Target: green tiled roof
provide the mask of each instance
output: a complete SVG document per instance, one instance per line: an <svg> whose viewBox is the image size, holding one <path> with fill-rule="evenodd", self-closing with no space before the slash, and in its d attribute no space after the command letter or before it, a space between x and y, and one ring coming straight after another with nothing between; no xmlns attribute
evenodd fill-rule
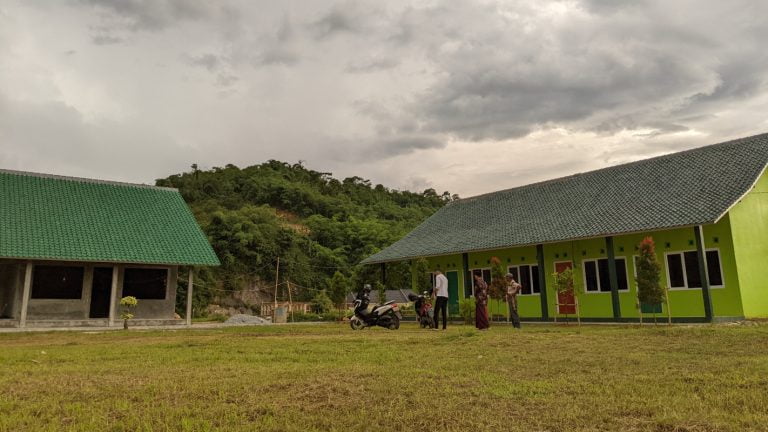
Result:
<svg viewBox="0 0 768 432"><path fill-rule="evenodd" d="M0 258L14 258L129 263L195 265L219 265L219 261L179 192L175 189L0 170Z"/></svg>
<svg viewBox="0 0 768 432"><path fill-rule="evenodd" d="M752 188L768 164L768 134L755 136L524 186L451 202L439 210L401 240L364 260L365 264L400 260L424 256L431 256L536 244L712 223L716 222L745 194Z"/></svg>

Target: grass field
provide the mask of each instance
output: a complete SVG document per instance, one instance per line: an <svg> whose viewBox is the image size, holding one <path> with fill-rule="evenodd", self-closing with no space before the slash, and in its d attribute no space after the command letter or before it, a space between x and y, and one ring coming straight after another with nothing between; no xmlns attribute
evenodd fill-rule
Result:
<svg viewBox="0 0 768 432"><path fill-rule="evenodd" d="M396 331L377 329L354 332L344 326L330 324L164 331L123 331L94 334L67 332L52 333L0 334L0 431L78 430L87 431L191 431L222 430L309 431L313 430L364 431L436 430L469 431L495 430L532 431L725 431L768 430L768 326L625 327L528 325L521 333L499 325L484 333L457 325L445 332L417 330L411 323Z"/></svg>

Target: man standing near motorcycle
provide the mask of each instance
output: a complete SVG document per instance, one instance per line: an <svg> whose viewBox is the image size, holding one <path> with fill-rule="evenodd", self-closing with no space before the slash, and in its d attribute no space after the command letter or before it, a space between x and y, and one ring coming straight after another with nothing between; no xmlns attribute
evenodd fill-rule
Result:
<svg viewBox="0 0 768 432"><path fill-rule="evenodd" d="M434 329L437 329L438 325L438 319L442 310L442 326L443 330L446 330L447 322L447 307L449 294L448 293L448 281L445 275L439 270L435 270L435 286L433 290L433 294L436 298L435 309Z"/></svg>

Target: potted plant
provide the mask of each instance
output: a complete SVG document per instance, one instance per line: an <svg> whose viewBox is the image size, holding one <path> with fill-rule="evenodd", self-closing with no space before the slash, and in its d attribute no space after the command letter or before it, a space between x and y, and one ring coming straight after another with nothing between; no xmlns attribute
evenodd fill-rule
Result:
<svg viewBox="0 0 768 432"><path fill-rule="evenodd" d="M128 328L128 321L133 318L134 318L134 314L132 312L138 304L138 300L133 296L125 296L120 301L120 306L122 307L121 314L121 319L123 319L124 329L127 330Z"/></svg>

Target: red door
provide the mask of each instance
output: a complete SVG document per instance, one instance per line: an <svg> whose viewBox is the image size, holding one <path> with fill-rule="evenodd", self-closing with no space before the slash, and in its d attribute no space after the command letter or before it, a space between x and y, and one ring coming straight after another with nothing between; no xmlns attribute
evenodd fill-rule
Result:
<svg viewBox="0 0 768 432"><path fill-rule="evenodd" d="M576 312L574 295L573 292L567 292L563 293L558 293L558 298L559 308L558 310L559 314L575 314ZM555 271L559 273L567 269L572 268L572 262L555 262Z"/></svg>

